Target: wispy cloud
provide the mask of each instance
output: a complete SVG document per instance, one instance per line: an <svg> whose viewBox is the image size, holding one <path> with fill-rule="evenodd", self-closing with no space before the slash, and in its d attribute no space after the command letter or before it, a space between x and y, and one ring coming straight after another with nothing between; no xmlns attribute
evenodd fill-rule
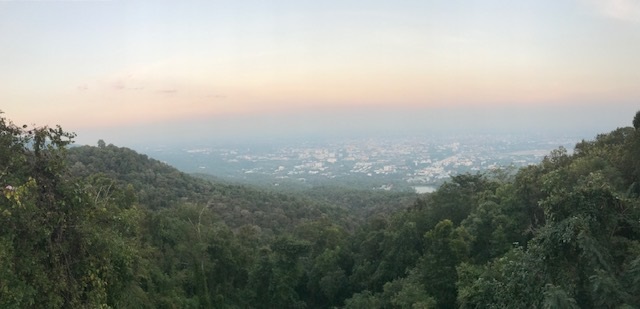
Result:
<svg viewBox="0 0 640 309"><path fill-rule="evenodd" d="M111 84L112 89L119 91L126 90L143 90L145 89L144 85L143 87L140 80L134 79L132 75L129 75L125 78L118 78L112 81Z"/></svg>
<svg viewBox="0 0 640 309"><path fill-rule="evenodd" d="M596 13L604 17L626 22L640 23L640 0L582 0L594 9Z"/></svg>
<svg viewBox="0 0 640 309"><path fill-rule="evenodd" d="M114 81L112 85L115 90L122 90L126 88L126 87L125 83L121 80Z"/></svg>

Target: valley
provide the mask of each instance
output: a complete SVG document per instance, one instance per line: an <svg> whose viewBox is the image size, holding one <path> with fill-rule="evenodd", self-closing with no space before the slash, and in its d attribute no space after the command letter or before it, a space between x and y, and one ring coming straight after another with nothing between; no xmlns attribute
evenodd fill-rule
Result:
<svg viewBox="0 0 640 309"><path fill-rule="evenodd" d="M168 146L146 147L143 151L188 173L208 174L237 183L244 183L266 187L305 188L326 185L334 185L368 190L421 191L426 186L434 188L442 184L453 175L509 169L513 172L518 168L538 163L552 150L559 147L570 149L582 138L577 136L506 135L462 135L431 137L370 138L308 142L308 141L275 143L268 145L220 145L215 147L202 145L176 147Z"/></svg>

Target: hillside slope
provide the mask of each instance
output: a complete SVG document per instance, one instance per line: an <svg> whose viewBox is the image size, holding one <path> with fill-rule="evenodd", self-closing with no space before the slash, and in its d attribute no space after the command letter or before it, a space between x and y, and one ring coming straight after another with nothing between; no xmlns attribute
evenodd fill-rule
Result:
<svg viewBox="0 0 640 309"><path fill-rule="evenodd" d="M67 159L71 174L88 182L96 181L99 177L111 179L116 187L132 190L139 204L152 209L161 209L180 203L188 203L208 205L220 219L234 229L247 224L255 225L263 229L278 230L288 230L301 222L326 217L338 222L351 219L345 209L326 203L317 202L303 197L254 189L246 186L212 182L188 175L164 163L127 148L109 145L100 147L84 146L69 149ZM110 182L102 180L108 186Z"/></svg>

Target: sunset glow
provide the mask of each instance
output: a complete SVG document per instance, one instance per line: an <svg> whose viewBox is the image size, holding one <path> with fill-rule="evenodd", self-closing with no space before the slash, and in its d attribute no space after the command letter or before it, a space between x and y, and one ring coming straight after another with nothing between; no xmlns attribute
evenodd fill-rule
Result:
<svg viewBox="0 0 640 309"><path fill-rule="evenodd" d="M513 107L594 104L613 109L616 105L640 100L640 2L633 0L575 1L439 1L371 1L365 5L355 1L0 1L0 109L16 122L58 123L76 130L114 126L250 114L366 107L388 107L437 108L453 106Z"/></svg>

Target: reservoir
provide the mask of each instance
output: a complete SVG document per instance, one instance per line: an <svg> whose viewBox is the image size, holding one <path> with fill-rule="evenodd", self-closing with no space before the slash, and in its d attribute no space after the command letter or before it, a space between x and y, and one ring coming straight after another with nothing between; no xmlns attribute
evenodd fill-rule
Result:
<svg viewBox="0 0 640 309"><path fill-rule="evenodd" d="M413 186L414 190L419 194L430 193L434 192L437 188L433 186Z"/></svg>

